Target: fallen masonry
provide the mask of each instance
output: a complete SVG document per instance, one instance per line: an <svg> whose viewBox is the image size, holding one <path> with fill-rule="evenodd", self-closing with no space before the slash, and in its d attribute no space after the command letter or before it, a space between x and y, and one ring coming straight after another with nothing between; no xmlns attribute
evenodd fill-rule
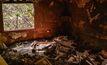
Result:
<svg viewBox="0 0 107 65"><path fill-rule="evenodd" d="M78 43L73 40L69 39L65 36L58 36L60 37L56 37L51 40L37 40L29 41L19 42L14 44L7 48L3 50L1 54L2 56L6 61L8 65L106 65L107 63L107 58L103 55L107 52L102 49L98 49L93 47L89 47L88 49L86 48L82 48L83 46L80 47Z"/></svg>

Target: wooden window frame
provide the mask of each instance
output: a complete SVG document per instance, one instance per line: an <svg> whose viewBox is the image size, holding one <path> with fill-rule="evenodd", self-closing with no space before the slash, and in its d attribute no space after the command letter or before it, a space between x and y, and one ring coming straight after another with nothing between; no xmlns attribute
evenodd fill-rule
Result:
<svg viewBox="0 0 107 65"><path fill-rule="evenodd" d="M3 3L32 3L32 1L26 0L21 0L23 1L17 0L18 1L11 0L9 1L3 1Z"/></svg>
<svg viewBox="0 0 107 65"><path fill-rule="evenodd" d="M34 31L35 27L35 16L34 19L34 28L30 29L17 30L4 31L3 16L2 7L3 2L4 4L8 3L6 4L10 3L8 4L12 3L21 4L32 3L33 5L33 1L28 1L24 0L22 1L16 0L18 1L9 0L11 1L5 1L7 2L1 1L0 2L0 11L1 17L0 15L1 19L0 24L3 26L0 26L0 32L7 32L5 33L10 32L21 32ZM35 14L35 8L34 10L34 16ZM33 6L34 8L34 5Z"/></svg>

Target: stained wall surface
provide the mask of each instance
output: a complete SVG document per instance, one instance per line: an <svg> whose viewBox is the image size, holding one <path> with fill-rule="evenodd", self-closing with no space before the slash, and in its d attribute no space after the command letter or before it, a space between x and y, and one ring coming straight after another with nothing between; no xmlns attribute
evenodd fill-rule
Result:
<svg viewBox="0 0 107 65"><path fill-rule="evenodd" d="M12 32L6 32L1 35L7 37L5 38L7 43L16 41L32 39L45 38L49 38L60 35L74 36L74 38L80 42L88 44L93 45L100 47L106 47L107 37L107 24L106 20L107 14L107 1L105 0L45 0L41 0L38 2L34 2L35 16L34 15L35 21L35 28L31 30L20 31ZM1 25L0 28L2 25L0 24Z"/></svg>

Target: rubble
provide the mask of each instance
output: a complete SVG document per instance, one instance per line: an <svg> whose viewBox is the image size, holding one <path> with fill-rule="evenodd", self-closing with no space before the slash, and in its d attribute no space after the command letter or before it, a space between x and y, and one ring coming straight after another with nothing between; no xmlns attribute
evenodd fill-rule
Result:
<svg viewBox="0 0 107 65"><path fill-rule="evenodd" d="M9 65L105 65L107 64L107 60L106 57L103 57L104 53L103 56L101 53L103 53L105 52L101 50L102 51L95 49L93 51L93 47L88 49L83 49L82 51L78 51L79 48L81 50L79 46L78 48L78 43L74 42L73 40L69 39L65 36L60 36L58 37L57 37L51 40L38 40L28 41L16 43L16 44L11 46L1 54L8 64Z"/></svg>
<svg viewBox="0 0 107 65"><path fill-rule="evenodd" d="M105 58L107 58L107 51L105 50L103 50L99 53Z"/></svg>
<svg viewBox="0 0 107 65"><path fill-rule="evenodd" d="M0 54L0 65L8 65L2 57Z"/></svg>
<svg viewBox="0 0 107 65"><path fill-rule="evenodd" d="M44 58L41 59L36 62L35 65L53 65L48 61L50 60L46 60L48 59L44 57Z"/></svg>

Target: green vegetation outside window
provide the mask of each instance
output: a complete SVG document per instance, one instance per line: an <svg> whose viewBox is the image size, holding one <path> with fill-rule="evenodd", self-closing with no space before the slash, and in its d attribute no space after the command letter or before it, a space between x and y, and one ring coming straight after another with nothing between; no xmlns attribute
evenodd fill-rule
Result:
<svg viewBox="0 0 107 65"><path fill-rule="evenodd" d="M2 5L3 19L4 31L9 31L20 30L33 29L34 27L34 11L33 4L31 3L3 3Z"/></svg>

